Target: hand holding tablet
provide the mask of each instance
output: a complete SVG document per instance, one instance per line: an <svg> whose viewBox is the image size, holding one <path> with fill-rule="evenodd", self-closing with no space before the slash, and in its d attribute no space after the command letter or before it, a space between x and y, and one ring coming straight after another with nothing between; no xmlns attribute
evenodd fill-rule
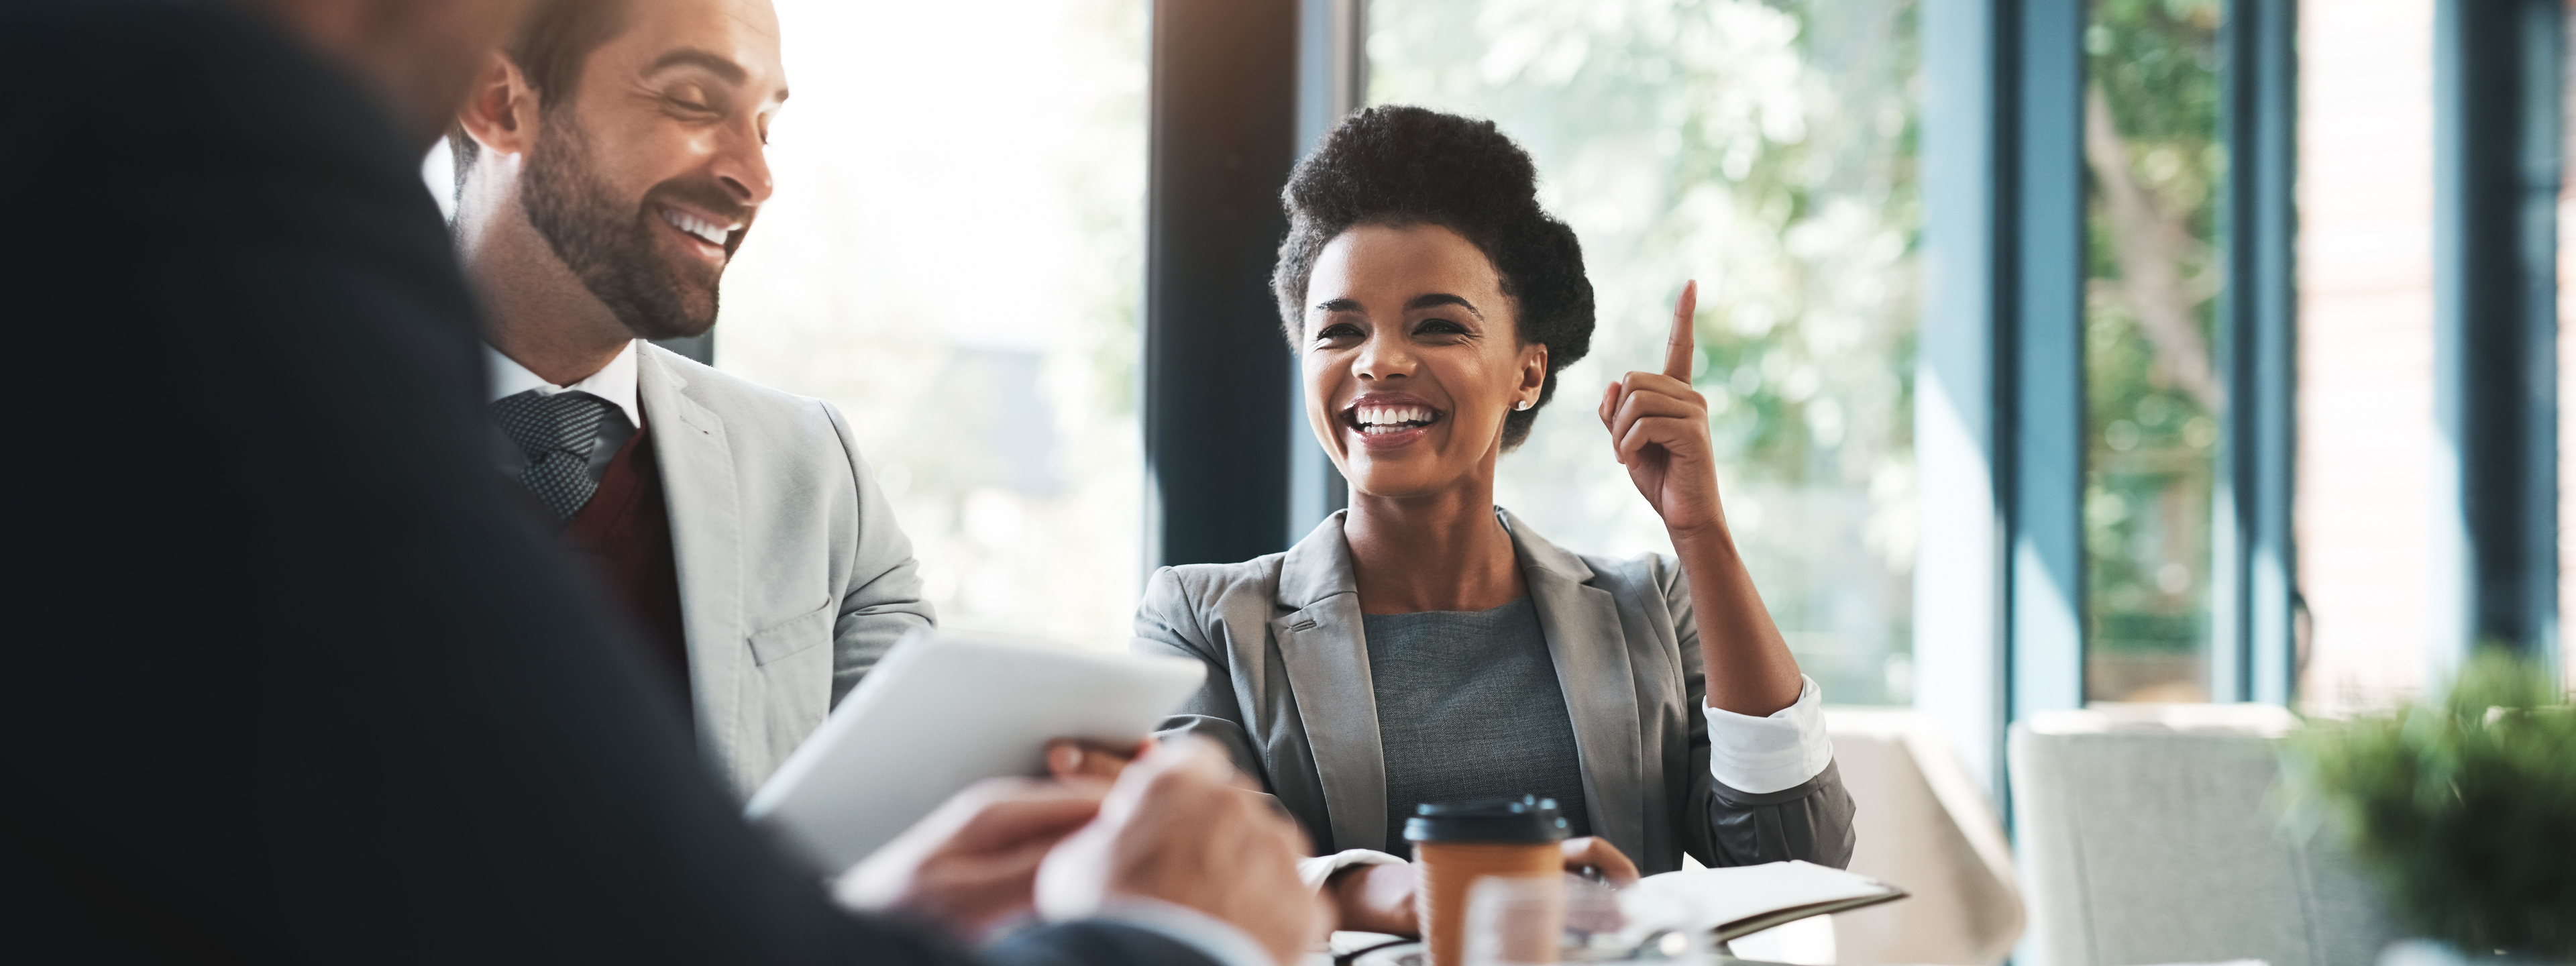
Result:
<svg viewBox="0 0 2576 966"><path fill-rule="evenodd" d="M1328 916L1295 875L1306 841L1295 823L1237 786L1241 779L1222 752L1204 741L1188 739L1151 749L1124 767L1116 783L1084 778L1058 782L999 778L972 786L839 878L834 895L845 907L900 912L941 925L968 944L983 944L996 930L1038 913L1056 923L1098 916L1171 915L1178 906L1231 925L1260 948L1237 961L1296 962L1320 935Z"/></svg>
<svg viewBox="0 0 2576 966"><path fill-rule="evenodd" d="M1046 748L1052 739L1068 739L1102 748L1133 748L1204 679L1204 665L1192 660L1086 652L998 635L918 631L898 644L750 800L745 817L774 835L817 874L838 874L886 843L980 780L1047 775Z"/></svg>

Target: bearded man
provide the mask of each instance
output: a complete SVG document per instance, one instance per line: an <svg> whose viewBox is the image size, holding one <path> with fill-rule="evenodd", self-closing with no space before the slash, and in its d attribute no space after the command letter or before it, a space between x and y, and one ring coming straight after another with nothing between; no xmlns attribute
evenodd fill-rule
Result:
<svg viewBox="0 0 2576 966"><path fill-rule="evenodd" d="M486 297L497 458L627 606L656 667L693 714L702 753L739 796L748 796L902 634L933 622L909 547L841 415L829 404L768 389L697 363L645 341L704 335L717 318L719 278L773 190L763 151L768 125L787 97L775 15L763 0L558 0L542 3L486 70L450 135L459 170L454 235L464 267Z"/></svg>

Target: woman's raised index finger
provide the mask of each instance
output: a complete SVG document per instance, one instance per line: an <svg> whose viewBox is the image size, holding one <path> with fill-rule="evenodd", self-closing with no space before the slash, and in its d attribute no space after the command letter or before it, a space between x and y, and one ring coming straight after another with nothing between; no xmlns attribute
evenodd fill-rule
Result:
<svg viewBox="0 0 2576 966"><path fill-rule="evenodd" d="M1671 332L1668 341L1664 374L1686 384L1690 381L1693 356L1695 351L1693 326L1696 304L1696 281L1688 281L1677 300Z"/></svg>

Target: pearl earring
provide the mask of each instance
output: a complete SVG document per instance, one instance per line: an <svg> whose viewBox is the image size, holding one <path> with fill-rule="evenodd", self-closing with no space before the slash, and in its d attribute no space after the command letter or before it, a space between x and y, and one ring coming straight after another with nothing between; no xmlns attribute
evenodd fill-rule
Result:
<svg viewBox="0 0 2576 966"><path fill-rule="evenodd" d="M1516 403L1514 407L1516 411L1525 411L1531 408L1535 404L1529 400L1521 400Z"/></svg>

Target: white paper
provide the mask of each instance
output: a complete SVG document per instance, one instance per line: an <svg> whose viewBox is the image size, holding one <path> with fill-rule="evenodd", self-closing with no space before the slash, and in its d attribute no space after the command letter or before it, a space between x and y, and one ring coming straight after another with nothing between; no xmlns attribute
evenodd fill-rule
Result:
<svg viewBox="0 0 2576 966"><path fill-rule="evenodd" d="M1632 929L1642 926L1707 931L1780 910L1888 894L1893 887L1867 877L1799 860L1751 866L1683 870L1647 877L1624 892L1621 903L1630 916Z"/></svg>

